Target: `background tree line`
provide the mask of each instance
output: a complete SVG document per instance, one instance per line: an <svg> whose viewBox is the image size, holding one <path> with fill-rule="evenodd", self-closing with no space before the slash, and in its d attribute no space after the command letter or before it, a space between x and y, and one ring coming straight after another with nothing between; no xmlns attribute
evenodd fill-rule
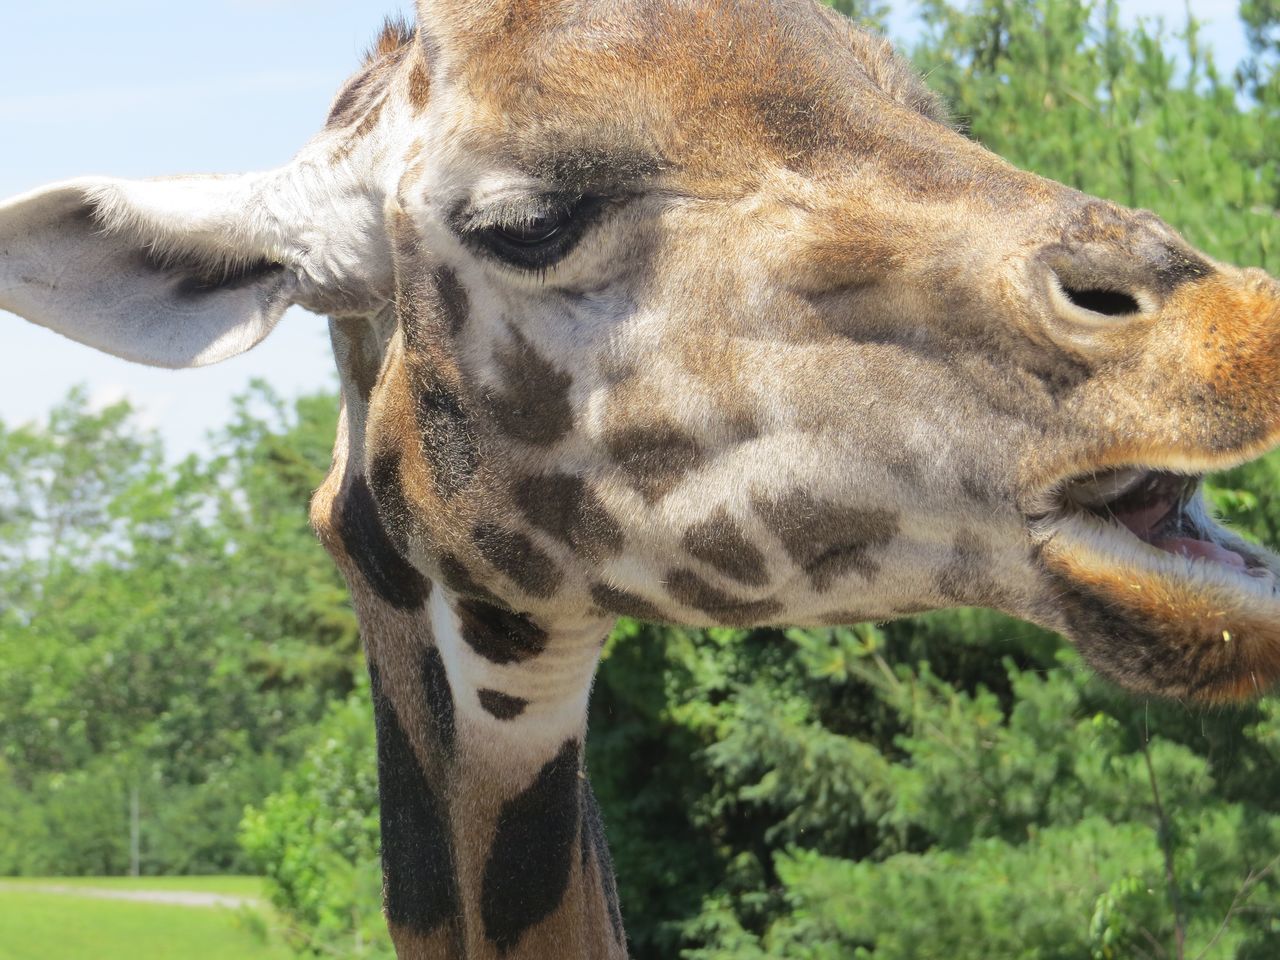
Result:
<svg viewBox="0 0 1280 960"><path fill-rule="evenodd" d="M1130 699L1091 677L1057 637L985 611L961 610L887 625L825 630L690 631L622 622L610 640L593 697L589 761L619 872L633 955L643 959L762 960L1203 957L1263 960L1280 954L1280 702L1214 712ZM373 732L355 622L339 579L306 526L306 501L327 468L337 402L329 395L282 401L261 384L240 400L212 455L172 466L124 404L95 411L76 393L40 427L0 428L0 874L114 874L129 869L128 805L135 793L141 810L141 869L154 873L265 871L300 950L342 956L390 956L379 913ZM1158 212L1213 256L1277 271L1279 251L1280 3L1242 3L1253 57L1229 77L1217 69L1191 23L1177 33L1121 27L1116 1L925 0L925 31L911 54L969 134L1016 163L1084 190ZM1217 477L1216 506L1251 536L1280 544L1280 457ZM877 23L884 4L837 1L836 7Z"/></svg>

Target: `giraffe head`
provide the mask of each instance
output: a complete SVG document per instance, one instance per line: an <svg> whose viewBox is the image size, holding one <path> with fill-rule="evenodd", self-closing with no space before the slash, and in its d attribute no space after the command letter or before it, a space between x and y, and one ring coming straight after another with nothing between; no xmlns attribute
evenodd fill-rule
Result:
<svg viewBox="0 0 1280 960"><path fill-rule="evenodd" d="M421 0L418 31L389 30L335 103L327 126L288 167L265 174L126 182L96 178L52 186L0 206L0 306L104 350L170 367L213 362L253 346L291 303L329 314L343 383L342 508L317 520L390 607L421 604L420 575L445 583L464 611L471 600L559 624L596 624L618 614L693 624L831 623L883 618L952 605L987 605L1067 633L1097 669L1134 689L1212 701L1251 694L1280 677L1280 560L1214 524L1198 491L1201 474L1257 457L1280 439L1280 289L1268 276L1211 262L1160 221L1017 170L950 128L939 104L888 46L808 0L582 2L578 0Z"/></svg>

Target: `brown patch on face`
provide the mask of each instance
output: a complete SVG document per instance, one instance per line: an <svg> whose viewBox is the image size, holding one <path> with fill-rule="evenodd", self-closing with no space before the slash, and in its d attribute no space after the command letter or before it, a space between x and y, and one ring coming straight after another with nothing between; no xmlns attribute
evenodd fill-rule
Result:
<svg viewBox="0 0 1280 960"><path fill-rule="evenodd" d="M568 396L573 377L557 368L540 354L517 329L511 328L511 343L496 349L494 356L503 377L503 384L491 395L489 402L495 422L508 435L529 445L543 447L553 445L570 431L574 420Z"/></svg>
<svg viewBox="0 0 1280 960"><path fill-rule="evenodd" d="M537 656L545 650L549 641L548 634L528 617L501 607L475 600L460 600L454 608L460 620L462 637L478 655L495 664L501 665L524 662Z"/></svg>
<svg viewBox="0 0 1280 960"><path fill-rule="evenodd" d="M796 491L774 500L757 500L753 506L766 525L779 537L791 558L808 575L815 591L825 592L844 576L855 572L869 582L879 573L880 565L872 554L888 545L899 532L899 516L895 513L880 509L859 509L817 499L805 491Z"/></svg>
<svg viewBox="0 0 1280 960"><path fill-rule="evenodd" d="M530 523L564 543L585 559L597 562L618 554L623 547L623 535L620 527L582 477L564 474L551 474L527 478L517 483L515 494L516 502Z"/></svg>
<svg viewBox="0 0 1280 960"><path fill-rule="evenodd" d="M335 99L325 124L331 128L344 127L352 123L366 111L371 101L370 96L371 87L376 90L379 77L378 71L371 68L363 71L348 82Z"/></svg>
<svg viewBox="0 0 1280 960"><path fill-rule="evenodd" d="M666 589L673 598L684 605L707 614L720 623L736 626L752 626L768 621L783 611L783 605L773 600L748 601L722 591L707 583L691 570L677 569L668 573L666 580Z"/></svg>
<svg viewBox="0 0 1280 960"><path fill-rule="evenodd" d="M737 410L727 414L724 419L724 424L731 442L738 444L746 443L759 438L762 433L761 426L754 413L748 410Z"/></svg>
<svg viewBox="0 0 1280 960"><path fill-rule="evenodd" d="M989 486L972 474L966 473L961 476L961 488L967 498L977 504L989 504L994 499Z"/></svg>
<svg viewBox="0 0 1280 960"><path fill-rule="evenodd" d="M865 194L865 186L859 183L856 194L838 193L805 218L805 234L797 239L798 254L792 261L795 268L787 280L827 317L827 327L840 333L860 325L865 310L865 295L883 281L921 259L935 254L928 248L935 240L930 230L903 211Z"/></svg>
<svg viewBox="0 0 1280 960"><path fill-rule="evenodd" d="M703 453L696 439L673 424L662 420L648 425L627 426L606 434L605 441L611 458L622 469L630 483L647 503L653 504L660 500L677 485L686 473L700 466L703 461Z"/></svg>
<svg viewBox="0 0 1280 960"><path fill-rule="evenodd" d="M413 523L413 516L404 492L401 458L400 452L389 451L377 454L369 461L368 482L388 534L399 550L405 553Z"/></svg>
<svg viewBox="0 0 1280 960"><path fill-rule="evenodd" d="M720 509L704 522L690 527L684 535L682 542L685 550L730 578L751 586L764 587L769 581L765 558L761 551L748 540L741 527L731 518L726 510Z"/></svg>
<svg viewBox="0 0 1280 960"><path fill-rule="evenodd" d="M430 91L430 78L426 63L422 56L418 55L414 57L409 73L408 86L408 94L410 103L414 110L420 113L426 109L429 103Z"/></svg>
<svg viewBox="0 0 1280 960"><path fill-rule="evenodd" d="M397 304L398 316L404 329L406 346L425 363L430 358L437 364L448 355L451 340L461 331L470 315L470 298L453 269L446 266L435 266L424 253L419 235L408 216L397 214L391 222L391 231L398 259L401 284Z"/></svg>
<svg viewBox="0 0 1280 960"><path fill-rule="evenodd" d="M839 119L833 111L834 102L825 98L796 98L791 91L783 90L763 90L748 98L745 109L748 115L755 117L759 126L758 136L763 143L768 144L788 168L802 172L811 169L813 158L838 145Z"/></svg>
<svg viewBox="0 0 1280 960"><path fill-rule="evenodd" d="M545 599L555 595L564 577L552 559L542 551L524 534L489 523L482 523L473 530L472 538L479 552L488 562L514 582L520 589L534 597Z"/></svg>
<svg viewBox="0 0 1280 960"><path fill-rule="evenodd" d="M886 462L888 470L892 476L909 486L919 486L924 480L925 464L922 457L915 453L902 448L893 453Z"/></svg>
<svg viewBox="0 0 1280 960"><path fill-rule="evenodd" d="M454 365L449 353L451 340L460 332L470 316L470 297L454 270L446 266L433 266L424 253L420 238L410 218L398 212L391 220L391 231L396 252L401 283L397 299L397 313L405 334L406 345L419 363L439 366Z"/></svg>
<svg viewBox="0 0 1280 960"><path fill-rule="evenodd" d="M739 444L748 442L760 436L761 428L757 413L751 406L752 387L758 376L758 357L753 357L734 339L717 334L707 335L689 335L674 340L670 349L683 371L696 380L697 386L709 397L716 421L704 425L711 443ZM646 396L649 391L637 384L628 396L619 396L614 403L625 403L633 409L645 409L657 399ZM736 293L723 295L726 300L735 299Z"/></svg>
<svg viewBox="0 0 1280 960"><path fill-rule="evenodd" d="M422 338L423 330L417 319L421 313L428 317L425 333L429 334L438 329L439 324L431 322L436 312L422 306L421 278L431 274L431 265L426 256L421 238L411 217L399 205L389 211L387 223L395 257L398 285L397 314L405 330L407 342L418 343ZM412 148L417 152L426 148L419 140Z"/></svg>
<svg viewBox="0 0 1280 960"><path fill-rule="evenodd" d="M456 336L461 330L470 314L470 302L468 294L451 268L441 267L432 274L432 286L436 295L434 304L430 304L446 331L452 336Z"/></svg>
<svg viewBox="0 0 1280 960"><path fill-rule="evenodd" d="M657 622L672 622L672 618L663 613L657 605L639 596L598 582L591 587L591 594L593 601L602 611L639 620Z"/></svg>
<svg viewBox="0 0 1280 960"><path fill-rule="evenodd" d="M386 103L385 96L373 104L350 134L331 154L331 161L336 164L348 159L362 140L366 138L376 127L380 119Z"/></svg>
<svg viewBox="0 0 1280 960"><path fill-rule="evenodd" d="M436 492L443 500L455 496L472 482L479 467L479 444L473 432L470 418L460 395L452 389L437 369L415 362L412 369L412 386L415 403L414 411L424 460L431 468Z"/></svg>
<svg viewBox="0 0 1280 960"><path fill-rule="evenodd" d="M944 600L961 605L978 605L1010 609L1007 593L996 581L994 575L995 566L992 548L974 531L964 530L956 535L946 566L938 574L935 581L936 591Z"/></svg>

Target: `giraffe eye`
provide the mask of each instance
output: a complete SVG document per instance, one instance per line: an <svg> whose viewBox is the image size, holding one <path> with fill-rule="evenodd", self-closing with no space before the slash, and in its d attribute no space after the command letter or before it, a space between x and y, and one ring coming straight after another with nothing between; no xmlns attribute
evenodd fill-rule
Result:
<svg viewBox="0 0 1280 960"><path fill-rule="evenodd" d="M549 269L571 252L591 225L598 219L605 206L603 198L585 196L572 198L541 198L527 207L503 210L484 218L487 222L463 228L463 239L477 249L513 267L532 271Z"/></svg>
<svg viewBox="0 0 1280 960"><path fill-rule="evenodd" d="M526 222L518 225L495 228L495 232L504 242L514 245L530 247L549 242L561 233L570 222L569 211L558 211L554 213L539 214L531 218Z"/></svg>

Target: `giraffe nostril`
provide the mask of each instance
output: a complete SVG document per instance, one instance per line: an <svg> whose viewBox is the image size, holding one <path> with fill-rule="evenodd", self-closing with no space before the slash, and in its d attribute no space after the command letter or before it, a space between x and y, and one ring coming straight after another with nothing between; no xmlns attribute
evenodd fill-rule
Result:
<svg viewBox="0 0 1280 960"><path fill-rule="evenodd" d="M1093 264L1078 258L1064 259L1048 264L1047 285L1050 305L1058 320L1077 330L1103 330L1122 325L1158 308L1158 304L1137 278L1126 275L1126 271L1109 264Z"/></svg>
<svg viewBox="0 0 1280 960"><path fill-rule="evenodd" d="M1078 288L1062 283L1062 290L1069 302L1079 308L1108 317L1122 317L1141 312L1141 308L1136 298L1129 294L1120 291L1102 288Z"/></svg>

